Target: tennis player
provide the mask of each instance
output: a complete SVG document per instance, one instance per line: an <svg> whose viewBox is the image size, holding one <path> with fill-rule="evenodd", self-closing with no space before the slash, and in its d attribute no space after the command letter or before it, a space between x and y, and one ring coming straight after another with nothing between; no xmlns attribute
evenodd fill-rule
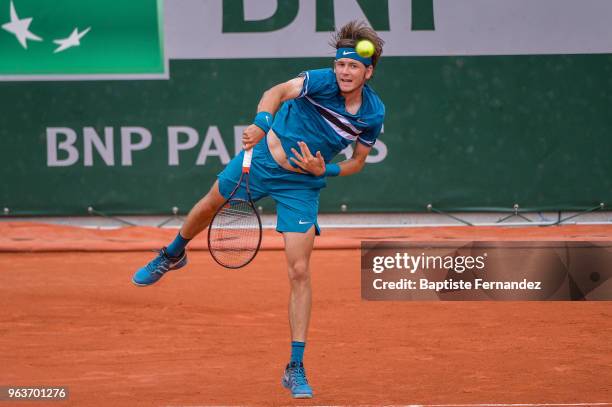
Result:
<svg viewBox="0 0 612 407"><path fill-rule="evenodd" d="M311 311L311 283L309 263L315 237L320 231L317 221L320 190L326 186L326 177L353 175L363 169L367 155L380 133L383 123L385 108L380 98L367 83L372 76L384 43L374 30L362 22L352 21L335 33L331 45L337 50L333 67L302 72L299 76L266 91L261 98L253 124L244 130L242 140L244 149L254 149L250 173L250 187L253 201L269 195L276 201L277 217L277 231L283 233L290 285L289 308L289 320L291 335L291 356L282 379L283 386L291 391L293 398L311 398L313 393L306 377L303 360ZM134 274L133 283L140 286L153 284L169 271L178 269L187 264L186 246L188 242L207 227L216 211L231 193L240 177L244 151L232 160L220 174L210 190L192 209L174 241L160 250L158 256ZM375 52L370 58L361 57L355 50L356 42L365 38L375 44ZM330 163L335 156L354 141L354 153L350 159L337 163Z"/></svg>

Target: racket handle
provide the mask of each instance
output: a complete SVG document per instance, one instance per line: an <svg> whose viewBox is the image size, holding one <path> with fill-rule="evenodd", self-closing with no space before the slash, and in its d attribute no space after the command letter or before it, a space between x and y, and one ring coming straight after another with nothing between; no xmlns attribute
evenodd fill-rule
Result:
<svg viewBox="0 0 612 407"><path fill-rule="evenodd" d="M253 150L251 149L244 151L244 154L242 166L242 172L244 173L248 173L251 165Z"/></svg>

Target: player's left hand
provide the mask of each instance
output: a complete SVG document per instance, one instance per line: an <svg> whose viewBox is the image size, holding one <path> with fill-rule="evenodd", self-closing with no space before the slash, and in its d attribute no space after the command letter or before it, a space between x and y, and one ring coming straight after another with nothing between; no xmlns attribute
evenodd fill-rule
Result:
<svg viewBox="0 0 612 407"><path fill-rule="evenodd" d="M297 143L300 148L301 152L300 154L295 148L291 149L295 157L291 157L290 160L296 165L303 170L313 175L318 176L322 176L325 172L326 167L324 159L319 151L313 156L310 151L308 147L304 142L301 141Z"/></svg>

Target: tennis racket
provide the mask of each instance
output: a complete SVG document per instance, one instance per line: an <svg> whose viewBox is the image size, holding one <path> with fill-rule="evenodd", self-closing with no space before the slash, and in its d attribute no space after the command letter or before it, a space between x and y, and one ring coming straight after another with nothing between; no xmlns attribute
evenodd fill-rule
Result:
<svg viewBox="0 0 612 407"><path fill-rule="evenodd" d="M234 269L244 267L254 259L260 247L262 236L262 229L261 220L252 200L249 185L249 172L251 164L252 154L252 149L245 151L242 166L242 173L238 182L229 197L215 213L208 230L208 244L209 250L214 260L223 267ZM236 196L244 178L246 189L247 201Z"/></svg>

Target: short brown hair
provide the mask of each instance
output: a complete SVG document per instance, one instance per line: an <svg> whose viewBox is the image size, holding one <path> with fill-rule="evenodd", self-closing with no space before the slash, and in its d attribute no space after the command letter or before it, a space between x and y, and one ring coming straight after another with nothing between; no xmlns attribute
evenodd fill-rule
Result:
<svg viewBox="0 0 612 407"><path fill-rule="evenodd" d="M375 67L382 53L384 42L372 28L363 21L353 20L346 24L337 31L334 34L329 44L337 49L342 48L354 48L359 40L370 40L375 45L375 51L371 58L373 67Z"/></svg>

